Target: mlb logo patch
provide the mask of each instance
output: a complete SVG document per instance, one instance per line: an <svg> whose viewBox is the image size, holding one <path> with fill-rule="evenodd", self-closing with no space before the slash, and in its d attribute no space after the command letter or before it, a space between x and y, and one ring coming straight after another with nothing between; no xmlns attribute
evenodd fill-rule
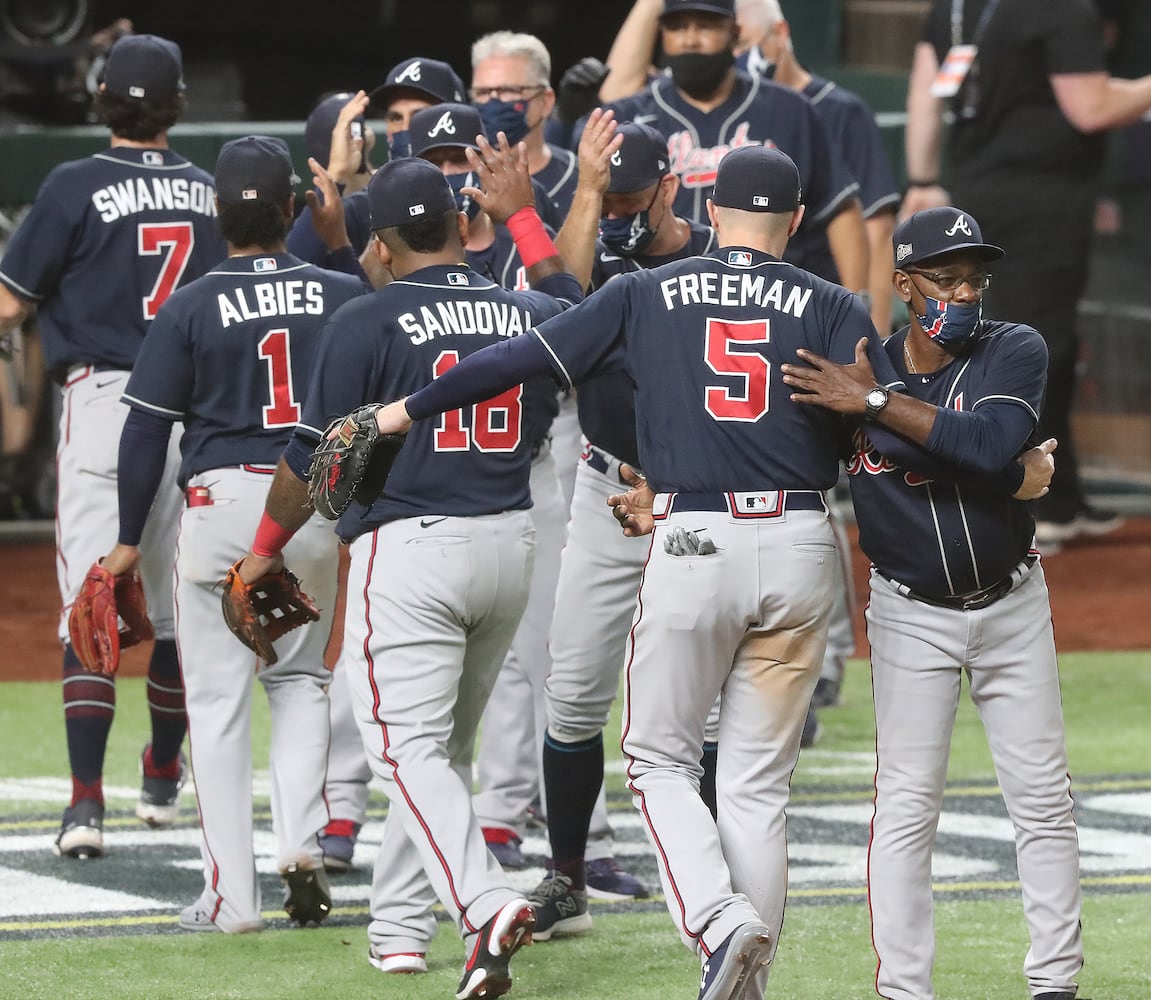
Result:
<svg viewBox="0 0 1151 1000"><path fill-rule="evenodd" d="M766 208L769 206L769 198L766 196L758 195L754 195L752 199L753 205L757 207Z"/></svg>
<svg viewBox="0 0 1151 1000"><path fill-rule="evenodd" d="M145 89L141 87L132 85L128 87L130 97L141 99L145 97L146 93Z"/></svg>
<svg viewBox="0 0 1151 1000"><path fill-rule="evenodd" d="M467 275L460 272L449 272L447 275L448 284L456 286L467 286L468 282Z"/></svg>
<svg viewBox="0 0 1151 1000"><path fill-rule="evenodd" d="M415 205L409 206L408 210L411 217L417 217L425 213L426 210L424 204L420 203Z"/></svg>
<svg viewBox="0 0 1151 1000"><path fill-rule="evenodd" d="M163 165L163 154L153 151L145 151L142 155L142 161L144 165L157 166Z"/></svg>
<svg viewBox="0 0 1151 1000"><path fill-rule="evenodd" d="M264 257L255 259L253 265L254 271L258 273L272 271L276 270L278 265L274 258Z"/></svg>
<svg viewBox="0 0 1151 1000"><path fill-rule="evenodd" d="M913 253L913 248L911 244L898 244L896 251L896 259L897 263L901 262Z"/></svg>
<svg viewBox="0 0 1151 1000"><path fill-rule="evenodd" d="M753 262L752 254L746 251L730 251L728 257L728 263L730 266L743 267L750 267Z"/></svg>
<svg viewBox="0 0 1151 1000"><path fill-rule="evenodd" d="M244 189L241 193L242 200L254 200L258 199L258 191L255 189Z"/></svg>

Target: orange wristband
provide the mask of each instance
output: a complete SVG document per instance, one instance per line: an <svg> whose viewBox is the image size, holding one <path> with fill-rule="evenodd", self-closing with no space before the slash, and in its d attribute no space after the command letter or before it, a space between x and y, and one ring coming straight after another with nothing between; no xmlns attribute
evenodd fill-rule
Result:
<svg viewBox="0 0 1151 1000"><path fill-rule="evenodd" d="M526 206L510 216L506 224L526 270L545 259L559 254L533 206Z"/></svg>

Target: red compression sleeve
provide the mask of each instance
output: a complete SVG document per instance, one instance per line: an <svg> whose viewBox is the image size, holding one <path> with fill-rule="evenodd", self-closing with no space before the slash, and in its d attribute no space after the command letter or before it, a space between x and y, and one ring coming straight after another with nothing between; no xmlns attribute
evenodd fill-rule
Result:
<svg viewBox="0 0 1151 1000"><path fill-rule="evenodd" d="M526 206L513 214L508 220L506 225L515 243L525 269L528 269L543 260L558 255L558 251L539 218L534 206Z"/></svg>
<svg viewBox="0 0 1151 1000"><path fill-rule="evenodd" d="M287 543L291 540L295 532L283 527L278 523L265 511L262 516L252 547L253 554L263 558L271 558L279 554Z"/></svg>

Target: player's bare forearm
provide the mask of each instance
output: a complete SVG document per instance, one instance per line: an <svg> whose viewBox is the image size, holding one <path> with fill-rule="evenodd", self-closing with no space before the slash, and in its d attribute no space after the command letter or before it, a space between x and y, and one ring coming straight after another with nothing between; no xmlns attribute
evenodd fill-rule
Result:
<svg viewBox="0 0 1151 1000"><path fill-rule="evenodd" d="M949 194L939 185L943 126L943 101L931 95L931 87L938 70L938 62L934 48L928 43L920 41L915 50L912 71L909 82L907 102L908 121L905 133L905 155L908 177L911 182L900 210L900 218L905 218L917 211L949 204Z"/></svg>
<svg viewBox="0 0 1151 1000"><path fill-rule="evenodd" d="M880 335L886 337L891 329L892 296L891 249L895 220L894 211L883 211L864 221L869 245L869 277L867 285L871 300L870 313L872 321Z"/></svg>
<svg viewBox="0 0 1151 1000"><path fill-rule="evenodd" d="M345 213L342 200L333 177L315 158L308 158L308 165L313 174L314 190L305 191L305 198L310 209L313 229L331 253L351 244L346 228Z"/></svg>
<svg viewBox="0 0 1151 1000"><path fill-rule="evenodd" d="M616 101L636 93L646 85L648 72L658 34L658 18L663 9L663 0L636 0L632 8L616 36L606 62L610 72L601 87L599 96L603 102Z"/></svg>
<svg viewBox="0 0 1151 1000"><path fill-rule="evenodd" d="M869 274L869 248L867 234L861 208L858 199L852 198L847 206L837 213L827 226L828 240L842 286L854 291L868 288Z"/></svg>
<svg viewBox="0 0 1151 1000"><path fill-rule="evenodd" d="M285 529L293 533L303 526L309 519L314 511L308 492L308 483L297 476L282 457L278 464L266 502L266 512L274 521Z"/></svg>
<svg viewBox="0 0 1151 1000"><path fill-rule="evenodd" d="M617 135L614 113L596 108L591 113L579 144L579 179L568 214L556 239L556 247L584 290L590 283L594 261L595 247L604 196L610 182L610 158L622 143L622 136Z"/></svg>
<svg viewBox="0 0 1151 1000"><path fill-rule="evenodd" d="M138 568L140 559L140 551L138 547L117 543L113 548L101 561L101 565L113 576L117 577L133 573Z"/></svg>

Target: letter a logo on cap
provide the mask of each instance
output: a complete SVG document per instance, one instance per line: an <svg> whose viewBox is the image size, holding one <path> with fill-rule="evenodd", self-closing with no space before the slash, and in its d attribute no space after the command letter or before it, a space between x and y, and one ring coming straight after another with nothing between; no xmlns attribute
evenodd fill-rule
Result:
<svg viewBox="0 0 1151 1000"><path fill-rule="evenodd" d="M959 214L951 228L945 231L945 235L952 237L961 232L970 239L972 236L972 232L964 214Z"/></svg>
<svg viewBox="0 0 1151 1000"><path fill-rule="evenodd" d="M443 113L431 130L427 134L429 138L434 138L442 132L448 135L454 135L456 132L456 127L452 118L452 113L449 111Z"/></svg>
<svg viewBox="0 0 1151 1000"><path fill-rule="evenodd" d="M622 165L622 159L621 152L618 148L612 155L610 159L611 164L618 167Z"/></svg>
<svg viewBox="0 0 1151 1000"><path fill-rule="evenodd" d="M416 81L420 81L421 77L421 63L417 60L400 73L395 80L396 84L407 80Z"/></svg>

